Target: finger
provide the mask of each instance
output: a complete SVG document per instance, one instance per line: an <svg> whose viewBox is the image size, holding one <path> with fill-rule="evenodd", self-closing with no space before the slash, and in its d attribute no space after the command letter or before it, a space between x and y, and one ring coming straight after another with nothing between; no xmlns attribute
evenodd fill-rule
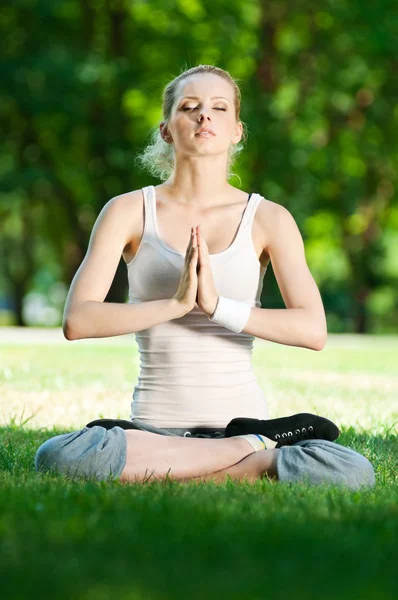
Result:
<svg viewBox="0 0 398 600"><path fill-rule="evenodd" d="M192 271L196 273L196 271L198 260L198 251L196 250L194 250L190 261L190 267L192 270Z"/></svg>
<svg viewBox="0 0 398 600"><path fill-rule="evenodd" d="M200 246L201 246L205 249L207 249L207 244L205 239L202 235L200 230L200 226L198 226L197 233L197 234L199 241Z"/></svg>
<svg viewBox="0 0 398 600"><path fill-rule="evenodd" d="M190 233L190 237L188 247L192 244L194 237L194 231L192 227L191 228Z"/></svg>
<svg viewBox="0 0 398 600"><path fill-rule="evenodd" d="M195 232L195 236L196 244L198 248L198 253L200 256L201 252L201 241L198 229L197 230L197 227L194 228Z"/></svg>
<svg viewBox="0 0 398 600"><path fill-rule="evenodd" d="M199 255L202 256L205 243L203 238L201 236L199 226L198 226L194 229L196 229L196 235L199 248Z"/></svg>
<svg viewBox="0 0 398 600"><path fill-rule="evenodd" d="M206 245L204 239L199 236L199 256L201 263L205 264L207 257L207 250Z"/></svg>
<svg viewBox="0 0 398 600"><path fill-rule="evenodd" d="M191 236L192 238L192 243L195 247L196 246L198 245L196 233L196 229L197 228L193 227L191 229L193 235Z"/></svg>
<svg viewBox="0 0 398 600"><path fill-rule="evenodd" d="M197 227L196 232L196 234L199 250L200 255L202 253L203 241L201 236L200 233L199 229Z"/></svg>
<svg viewBox="0 0 398 600"><path fill-rule="evenodd" d="M189 259L192 259L193 255L194 255L195 249L193 246L191 246L190 251Z"/></svg>
<svg viewBox="0 0 398 600"><path fill-rule="evenodd" d="M185 257L186 261L189 260L189 256L192 245L193 237L193 229L191 226L191 233L189 242L186 250L186 254Z"/></svg>

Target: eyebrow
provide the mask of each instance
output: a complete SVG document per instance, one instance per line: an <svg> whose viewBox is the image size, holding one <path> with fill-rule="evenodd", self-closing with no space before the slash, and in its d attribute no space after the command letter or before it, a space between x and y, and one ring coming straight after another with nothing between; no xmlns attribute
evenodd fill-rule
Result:
<svg viewBox="0 0 398 600"><path fill-rule="evenodd" d="M210 99L223 99L227 101L227 102L231 102L228 99L220 96L215 96ZM181 99L183 99L187 98L192 99L199 99L198 97L194 96L186 96Z"/></svg>

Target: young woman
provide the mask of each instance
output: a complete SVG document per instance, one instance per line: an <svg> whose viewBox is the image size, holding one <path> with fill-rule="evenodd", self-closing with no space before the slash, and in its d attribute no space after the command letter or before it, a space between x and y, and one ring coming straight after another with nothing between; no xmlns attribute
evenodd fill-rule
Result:
<svg viewBox="0 0 398 600"><path fill-rule="evenodd" d="M166 86L163 97L163 119L151 144L137 160L165 182L111 198L102 210L94 226L86 256L73 279L65 307L63 329L67 340L135 333L141 357L140 375L134 391L130 420L98 419L80 430L50 438L36 451L36 471L53 469L68 475L82 474L104 479L115 477L125 482L169 478L182 481L207 479L222 482L226 477L253 480L263 476L283 481L307 481L312 484L327 482L354 488L376 485L372 464L356 451L334 443L340 432L330 420L306 413L270 420L266 400L250 365L254 336L278 343L321 350L327 338L326 321L319 290L306 264L303 241L295 221L287 209L255 193L249 194L228 184L232 166L245 130L240 118L240 90L230 74L217 67L202 64L179 75ZM262 309L260 302L263 278L270 259L287 309ZM122 255L128 267L129 304L103 303Z"/></svg>

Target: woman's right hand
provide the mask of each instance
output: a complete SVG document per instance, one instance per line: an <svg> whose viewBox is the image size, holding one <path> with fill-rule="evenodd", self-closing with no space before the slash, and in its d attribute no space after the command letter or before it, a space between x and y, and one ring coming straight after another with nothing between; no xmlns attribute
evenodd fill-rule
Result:
<svg viewBox="0 0 398 600"><path fill-rule="evenodd" d="M198 283L197 269L198 259L198 248L195 228L191 228L191 233L189 243L186 250L184 269L180 280L179 287L173 298L179 302L186 313L190 312L195 306L196 302Z"/></svg>

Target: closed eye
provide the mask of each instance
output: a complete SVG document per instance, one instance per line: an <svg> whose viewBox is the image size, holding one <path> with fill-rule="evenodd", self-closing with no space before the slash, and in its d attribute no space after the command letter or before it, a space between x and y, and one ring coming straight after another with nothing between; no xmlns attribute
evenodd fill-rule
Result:
<svg viewBox="0 0 398 600"><path fill-rule="evenodd" d="M184 111L191 110L193 110L197 108L199 107L185 107L181 109ZM225 108L215 107L213 108L216 110L226 111L226 109Z"/></svg>

